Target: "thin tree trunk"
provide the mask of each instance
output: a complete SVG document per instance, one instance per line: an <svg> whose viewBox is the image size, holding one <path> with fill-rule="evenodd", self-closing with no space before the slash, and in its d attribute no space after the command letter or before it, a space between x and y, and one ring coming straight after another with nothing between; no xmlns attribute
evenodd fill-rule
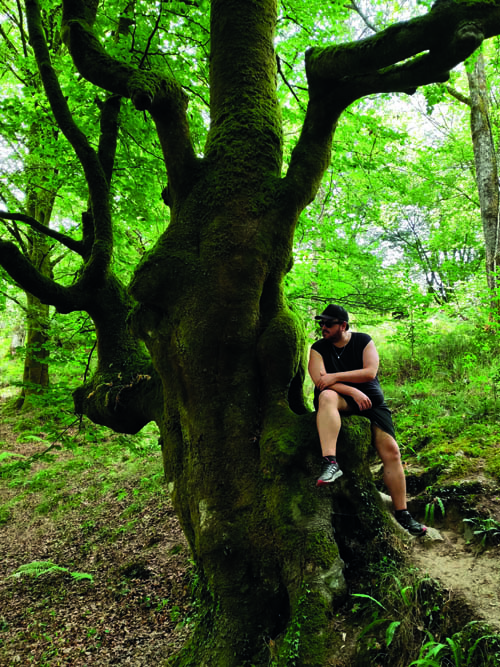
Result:
<svg viewBox="0 0 500 667"><path fill-rule="evenodd" d="M498 166L489 113L489 104L486 75L483 54L479 52L473 70L467 69L470 94L471 118L470 122L475 160L477 185L479 196L485 246L487 283L491 294L491 304L494 317L500 316L500 225Z"/></svg>
<svg viewBox="0 0 500 667"><path fill-rule="evenodd" d="M16 404L18 408L24 407L26 399L31 395L39 395L49 386L48 344L49 340L49 306L30 293L26 293L27 299L26 332L26 348L23 377L23 388ZM28 186L26 212L33 218L42 224L49 225L55 198L55 193L50 182L53 168L48 168L36 154L43 144L44 128L34 123L30 131L29 141L30 153L27 158L26 172L28 179ZM51 249L48 239L35 231L31 231L28 238L28 252L30 260L43 276L52 277Z"/></svg>

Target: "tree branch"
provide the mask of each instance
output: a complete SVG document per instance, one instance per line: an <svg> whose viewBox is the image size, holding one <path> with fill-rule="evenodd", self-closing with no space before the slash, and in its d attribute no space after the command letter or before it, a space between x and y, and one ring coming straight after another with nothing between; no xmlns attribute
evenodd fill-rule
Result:
<svg viewBox="0 0 500 667"><path fill-rule="evenodd" d="M462 0L444 1L436 4L427 15L393 25L363 40L336 46L309 49L306 54L306 72L309 86L310 100L303 130L293 153L286 179L290 187L288 191L300 207L307 204L315 194L325 162L322 147L328 150L337 120L348 105L364 96L385 92L403 92L411 95L419 86L448 80L450 70L471 55L484 39L500 33L500 3ZM322 163L315 165L310 156L322 154Z"/></svg>
<svg viewBox="0 0 500 667"><path fill-rule="evenodd" d="M470 107L472 103L470 98L456 90L455 88L450 85L446 85L445 88L448 93L454 98L460 102Z"/></svg>
<svg viewBox="0 0 500 667"><path fill-rule="evenodd" d="M0 264L8 273L23 289L39 299L43 303L47 303L56 307L59 312L66 313L84 309L78 298L78 291L75 286L69 287L63 287L41 273L34 266L20 251L14 243L0 239Z"/></svg>
<svg viewBox="0 0 500 667"><path fill-rule="evenodd" d="M19 300L12 296L2 290L0 290L0 294L4 296L7 300L8 299L13 302L25 313L27 313L27 309L25 305L20 302Z"/></svg>
<svg viewBox="0 0 500 667"><path fill-rule="evenodd" d="M404 22L397 23L374 35L359 41L331 47L310 49L306 56L309 82L321 81L325 84L337 84L348 81L352 83L364 75L376 76L382 86L381 92L385 92L385 77L396 68L404 67L404 71L413 72L412 60L425 52L430 56L426 63L433 68L422 83L410 81L408 88L427 83L429 78L446 73L474 51L482 40L500 32L500 7L497 3L479 2L470 3L465 0L441 3L426 15ZM366 93L361 89L358 93L363 95L375 92L371 89Z"/></svg>
<svg viewBox="0 0 500 667"><path fill-rule="evenodd" d="M81 255L83 252L83 247L81 241L78 241L66 235L51 229L40 223L35 219L30 216L20 213L11 213L4 211L0 211L0 219L7 220L11 220L25 223L38 232L57 241L69 249Z"/></svg>
<svg viewBox="0 0 500 667"><path fill-rule="evenodd" d="M98 151L98 157L103 169L108 186L111 184L117 145L118 133L118 119L121 103L121 98L117 95L110 95L100 107L101 112L100 121L100 133Z"/></svg>
<svg viewBox="0 0 500 667"><path fill-rule="evenodd" d="M26 0L26 11L31 45L34 51L44 88L56 121L59 127L74 149L83 168L88 186L95 229L95 237L90 258L86 264L80 280L96 286L103 281L111 261L113 242L109 198L109 189L107 179L97 155L91 146L87 138L74 121L52 65L43 30L38 3L34 0Z"/></svg>
<svg viewBox="0 0 500 667"><path fill-rule="evenodd" d="M353 0L351 0L350 4L345 6L346 8L354 10L360 17L368 28L375 33L379 31L375 26L362 11L358 4Z"/></svg>
<svg viewBox="0 0 500 667"><path fill-rule="evenodd" d="M196 158L190 136L187 118L187 98L181 86L171 77L152 72L146 72L121 62L109 56L94 35L86 17L85 4L82 0L66 0L63 4L63 38L78 70L87 80L106 90L131 99L136 109L149 112L156 125L166 164L172 191L181 190L183 183L191 178Z"/></svg>
<svg viewBox="0 0 500 667"><path fill-rule="evenodd" d="M288 88L295 99L297 103L299 108L303 111L304 110L301 102L294 90L293 86L289 83L284 74L281 65L281 60L278 55L276 58L277 66L277 70L283 81Z"/></svg>

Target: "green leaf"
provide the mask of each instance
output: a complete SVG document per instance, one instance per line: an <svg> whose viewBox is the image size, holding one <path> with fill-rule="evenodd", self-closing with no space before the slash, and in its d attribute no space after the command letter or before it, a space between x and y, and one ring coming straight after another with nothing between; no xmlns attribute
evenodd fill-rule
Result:
<svg viewBox="0 0 500 667"><path fill-rule="evenodd" d="M390 646L394 637L394 635L397 629L401 624L401 622L399 621L395 621L391 622L386 631L386 642L387 646Z"/></svg>

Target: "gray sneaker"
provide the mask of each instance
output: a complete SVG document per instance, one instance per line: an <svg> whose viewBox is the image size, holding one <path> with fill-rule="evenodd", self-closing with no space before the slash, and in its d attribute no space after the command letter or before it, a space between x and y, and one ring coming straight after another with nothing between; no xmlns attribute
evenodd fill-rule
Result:
<svg viewBox="0 0 500 667"><path fill-rule="evenodd" d="M323 461L321 474L317 481L316 486L328 485L333 482L337 479L343 474L339 467L338 463L335 461Z"/></svg>

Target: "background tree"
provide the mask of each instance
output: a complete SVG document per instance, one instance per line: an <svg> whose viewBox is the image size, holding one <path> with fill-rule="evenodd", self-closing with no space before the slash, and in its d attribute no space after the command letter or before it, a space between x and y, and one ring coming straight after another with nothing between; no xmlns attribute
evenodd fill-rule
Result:
<svg viewBox="0 0 500 667"><path fill-rule="evenodd" d="M467 63L465 82L455 76L452 83L431 88L427 94L431 110L438 103L443 102L447 94L469 108L469 125L473 157L470 162L470 166L464 165L465 171L472 171L475 189L474 202L479 211L482 224L482 242L486 273L486 280L489 291L492 313L498 313L499 194L498 177L498 161L496 144L498 131L498 124L494 110L496 103L492 106L491 99L495 100L495 87L493 73L489 83L483 47L475 53ZM489 48L487 51L493 70L497 59L494 48ZM461 92L465 86L468 92ZM491 84L493 91L488 89Z"/></svg>
<svg viewBox="0 0 500 667"><path fill-rule="evenodd" d="M470 122L475 161L476 179L479 196L485 246L487 283L490 290L493 309L497 316L500 312L499 290L500 286L500 221L499 188L497 155L493 135L484 59L481 50L477 54L473 67L467 68L467 74L470 95L469 102L471 113Z"/></svg>
<svg viewBox="0 0 500 667"><path fill-rule="evenodd" d="M293 237L300 213L312 202L330 161L332 138L341 114L356 100L375 93L414 92L419 85L448 79L450 69L473 52L484 38L500 33L500 7L496 3L440 2L426 15L392 26L373 38L343 45L323 46L324 35L311 35L317 45L306 52L307 106L301 132L285 167L283 129L276 90L279 69L273 42L279 18L282 36L297 26L293 15L278 15L275 0L162 3L154 7L140 2L98 13L94 3L75 0L63 4L62 35L80 75L108 93L98 101L100 132L96 148L74 118L77 107L63 76L60 82L52 66L37 2L25 0L29 37L55 121L80 162L88 190L88 205L82 210L79 236L40 227L32 220L22 219L80 258L75 280L53 280L41 274L11 241L0 240L0 262L16 282L61 312L88 311L96 326L98 361L92 380L75 392L76 409L121 432L135 432L152 419L160 425L164 466L174 503L199 568L207 615L177 663L238 665L267 663L267 638L288 635L300 618L307 640L299 646L297 658L302 664L322 664L327 636L324 631L333 606L345 593L341 561L331 522L332 508L356 511L358 522L342 522L342 556L354 563L378 558L381 542L390 550L391 537L364 467L355 458L349 461L347 483L327 498L313 487L309 456L315 439L314 419L305 410L301 387L305 342L300 323L284 302L283 281L291 266ZM114 190L121 107L128 108L126 100L152 118L169 180L162 197L170 209L169 224L136 268L128 291L116 260ZM204 123L203 107L196 110L192 134L186 91L206 103L196 84L205 77L210 83L210 125L202 151L198 142ZM176 31L183 35L191 25L195 28L189 48L179 48L180 60L189 56L195 73L178 65L177 54L166 56ZM125 19L129 41L112 39ZM210 55L208 68L206 19L210 9ZM83 115L85 125L97 115L89 105ZM151 66L156 60L167 66L160 71ZM325 25L334 26L324 11Z"/></svg>

